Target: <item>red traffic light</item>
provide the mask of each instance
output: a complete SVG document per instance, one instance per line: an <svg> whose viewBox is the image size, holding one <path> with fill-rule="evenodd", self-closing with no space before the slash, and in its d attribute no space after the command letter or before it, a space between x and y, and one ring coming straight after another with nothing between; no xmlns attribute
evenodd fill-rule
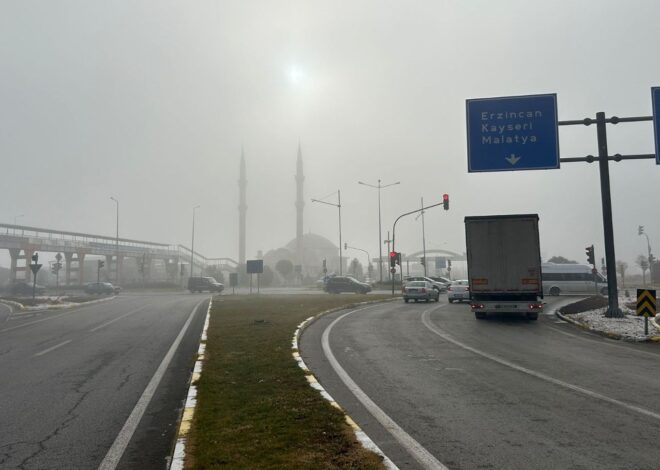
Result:
<svg viewBox="0 0 660 470"><path fill-rule="evenodd" d="M448 201L449 199L449 198L448 194L443 194L443 201Z"/></svg>
<svg viewBox="0 0 660 470"><path fill-rule="evenodd" d="M449 195L447 194L443 194L443 206L444 210L449 210Z"/></svg>

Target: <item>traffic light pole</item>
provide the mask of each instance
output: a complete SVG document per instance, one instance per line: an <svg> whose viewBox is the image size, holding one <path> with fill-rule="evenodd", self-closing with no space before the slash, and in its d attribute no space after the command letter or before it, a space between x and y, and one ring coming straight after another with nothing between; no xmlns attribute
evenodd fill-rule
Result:
<svg viewBox="0 0 660 470"><path fill-rule="evenodd" d="M419 209L402 214L396 219L393 225L392 236L392 251L396 253L395 242L395 231L397 222L402 218L409 215L421 212L428 209L439 206L444 204L444 201L439 203L433 204L429 206L423 207ZM394 295L395 287L395 276L392 276L392 295Z"/></svg>
<svg viewBox="0 0 660 470"><path fill-rule="evenodd" d="M571 158L561 158L560 162L566 163L571 162L586 162L591 163L595 161L599 162L600 177L606 264L608 287L608 298L609 306L605 316L613 318L623 318L623 313L619 307L616 271L616 263L613 232L612 212L609 173L609 161L613 160L618 162L622 160L655 159L655 154L628 155L624 156L617 154L609 157L607 145L606 123L615 124L629 122L652 121L654 117L648 116L620 118L615 116L606 119L604 112L598 112L595 119L587 118L583 120L559 121L558 125L562 126L569 125L583 125L588 126L595 123L597 128L598 150L598 158L591 155L585 157Z"/></svg>

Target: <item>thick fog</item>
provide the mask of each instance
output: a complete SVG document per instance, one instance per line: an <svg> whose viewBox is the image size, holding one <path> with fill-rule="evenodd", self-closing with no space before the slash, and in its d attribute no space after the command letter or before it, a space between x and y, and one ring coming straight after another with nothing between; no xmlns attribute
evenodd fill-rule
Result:
<svg viewBox="0 0 660 470"><path fill-rule="evenodd" d="M650 116L652 86L660 86L657 28L660 6L657 1L429 1L425 2L193 1L4 1L0 11L0 150L2 174L1 222L109 235L115 234L115 197L120 203L120 237L191 246L192 208L197 205L195 249L207 256L238 258L238 168L243 148L247 169L247 258L288 243L296 236L295 187L296 155L301 144L305 178L304 232L314 232L338 243L337 209L310 201L341 189L343 240L376 256L378 249L377 191L356 183L402 183L382 191L383 239L399 214L419 207L421 196L429 205L450 194L450 210L432 209L426 215L427 247L464 252L464 215L539 213L543 257L559 255L585 262L584 247L594 243L598 260L604 255L598 164L566 163L558 170L467 174L465 99L557 92L559 119L583 119L604 110L609 116ZM646 253L646 239L637 235L637 225L644 225L656 253L660 248L660 170L653 160L610 163L616 255L633 266L635 256ZM610 154L653 153L652 122L608 126ZM597 154L595 126L560 127L561 157ZM421 250L421 221L410 217L397 224L397 248L405 253ZM0 264L8 266L8 254L3 249Z"/></svg>

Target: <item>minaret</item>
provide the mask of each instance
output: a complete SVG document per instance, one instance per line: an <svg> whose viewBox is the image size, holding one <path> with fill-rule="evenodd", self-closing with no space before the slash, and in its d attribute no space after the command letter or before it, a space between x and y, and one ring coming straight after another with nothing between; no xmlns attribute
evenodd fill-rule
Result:
<svg viewBox="0 0 660 470"><path fill-rule="evenodd" d="M304 180L301 148L299 143L297 159L297 172L295 177L297 189L297 197L295 205L297 213L296 224L296 264L303 266L303 210L304 206L303 193L303 184Z"/></svg>
<svg viewBox="0 0 660 470"><path fill-rule="evenodd" d="M246 259L246 214L247 210L246 197L246 189L247 185L246 174L246 168L244 154L242 149L241 154L239 186L239 238L239 259L238 261L241 266L245 265Z"/></svg>

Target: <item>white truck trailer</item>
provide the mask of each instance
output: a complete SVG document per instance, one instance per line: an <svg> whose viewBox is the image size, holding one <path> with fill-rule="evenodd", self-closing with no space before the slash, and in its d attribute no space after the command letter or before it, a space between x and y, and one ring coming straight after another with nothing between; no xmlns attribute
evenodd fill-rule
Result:
<svg viewBox="0 0 660 470"><path fill-rule="evenodd" d="M505 215L465 217L468 277L471 296L471 308L477 319L484 319L488 313L507 314L511 313L524 314L531 320L536 320L543 307L543 295L538 220L538 214L523 214L519 215Z"/></svg>

